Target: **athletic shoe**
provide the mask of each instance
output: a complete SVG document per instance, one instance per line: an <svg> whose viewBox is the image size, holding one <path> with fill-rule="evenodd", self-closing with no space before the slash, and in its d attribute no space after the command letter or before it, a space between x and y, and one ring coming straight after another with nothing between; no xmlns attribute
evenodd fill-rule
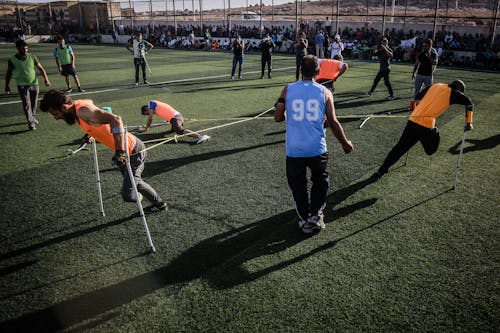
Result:
<svg viewBox="0 0 500 333"><path fill-rule="evenodd" d="M148 207L144 209L144 212L148 214L169 210L166 202L161 202L161 203L154 205Z"/></svg>
<svg viewBox="0 0 500 333"><path fill-rule="evenodd" d="M149 81L145 80L144 79L144 84L150 85L149 84L151 83Z"/></svg>
<svg viewBox="0 0 500 333"><path fill-rule="evenodd" d="M368 91L367 94L369 96L371 96L373 92L372 91Z"/></svg>
<svg viewBox="0 0 500 333"><path fill-rule="evenodd" d="M72 88L68 88L66 91L66 93L71 93L72 92Z"/></svg>
<svg viewBox="0 0 500 333"><path fill-rule="evenodd" d="M231 80L234 80L234 76L231 76Z"/></svg>
<svg viewBox="0 0 500 333"><path fill-rule="evenodd" d="M197 144L201 144L209 140L210 138L210 136L206 135L201 135L198 137Z"/></svg>
<svg viewBox="0 0 500 333"><path fill-rule="evenodd" d="M260 79L264 79L264 75L263 74L260 78Z"/></svg>
<svg viewBox="0 0 500 333"><path fill-rule="evenodd" d="M391 95L387 97L387 100L395 100L395 97L392 95Z"/></svg>
<svg viewBox="0 0 500 333"><path fill-rule="evenodd" d="M268 74L268 78L271 79L272 77L272 75L270 74Z"/></svg>
<svg viewBox="0 0 500 333"><path fill-rule="evenodd" d="M138 86L140 84L137 82L135 82L135 86Z"/></svg>
<svg viewBox="0 0 500 333"><path fill-rule="evenodd" d="M38 125L39 123L39 121L35 118L33 118L33 123L34 125Z"/></svg>
<svg viewBox="0 0 500 333"><path fill-rule="evenodd" d="M311 216L308 220L308 223L314 226L312 228L320 230L325 229L326 226L325 225L322 212L321 214Z"/></svg>
<svg viewBox="0 0 500 333"><path fill-rule="evenodd" d="M35 125L29 125L29 130L31 131L32 130L36 130L36 129Z"/></svg>
<svg viewBox="0 0 500 333"><path fill-rule="evenodd" d="M238 79L242 79L243 78L240 74L238 77Z"/></svg>
<svg viewBox="0 0 500 333"><path fill-rule="evenodd" d="M302 232L306 234L310 234L314 232L314 226L310 223L306 221L302 220L299 220L298 225Z"/></svg>
<svg viewBox="0 0 500 333"><path fill-rule="evenodd" d="M81 88L79 88L79 92L83 92L82 93L87 91Z"/></svg>

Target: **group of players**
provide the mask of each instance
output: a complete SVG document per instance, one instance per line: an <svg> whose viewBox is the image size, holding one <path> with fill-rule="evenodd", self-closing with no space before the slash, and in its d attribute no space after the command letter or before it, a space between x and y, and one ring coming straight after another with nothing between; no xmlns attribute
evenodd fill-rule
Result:
<svg viewBox="0 0 500 333"><path fill-rule="evenodd" d="M324 229L324 211L329 184L327 167L328 157L324 127L325 121L347 154L353 150L353 144L348 140L340 123L336 118L332 91L325 86L332 85L347 69L347 64L337 59L318 59L311 54L301 58L300 69L302 80L286 85L275 104L275 122L286 121L286 170L288 182L294 199L300 228L305 234ZM141 178L146 156L144 142L124 129L121 117L98 107L90 99L74 100L66 93L72 90L67 76L72 75L80 91L82 91L74 65L74 54L61 37L54 52L59 71L65 76L68 88L65 92L58 90L50 90L44 96L40 104L40 109L51 114L56 120L62 119L69 124L78 124L87 135L88 142L96 140L116 152L112 159L123 175L122 198L128 202L134 202L138 199L125 165L130 164L138 193L150 201L151 205L144 210L150 213L167 210L167 204L155 190ZM414 108L401 137L372 178L378 181L396 161L418 142L422 144L426 153L430 155L436 152L439 144L439 131L435 125L436 119L452 104L463 104L467 112L466 130L472 129L473 102L464 95L465 85L460 79L448 84L427 84L426 88L416 94ZM35 118L38 87L35 68L39 70L49 87L50 82L43 67L35 56L29 53L27 44L23 41L16 41L18 52L8 60L5 92L10 93L9 83L13 76L16 82L30 130L39 122ZM141 108L141 113L148 116L147 125L140 130L145 131L150 127L153 115L157 114L172 125L172 131L197 138L197 143L206 142L210 137L184 128L182 115L166 103L152 100ZM137 37L127 48L133 53L137 51L140 58L146 59L141 53L149 47ZM311 171L312 188L308 194L306 173L308 167ZM146 64L134 61L136 68L136 84L138 84L138 68ZM142 81L147 83L145 73Z"/></svg>

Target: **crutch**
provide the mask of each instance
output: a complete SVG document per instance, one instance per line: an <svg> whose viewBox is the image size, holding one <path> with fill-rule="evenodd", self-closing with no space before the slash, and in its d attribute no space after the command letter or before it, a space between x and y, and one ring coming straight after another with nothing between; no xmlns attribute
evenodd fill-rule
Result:
<svg viewBox="0 0 500 333"><path fill-rule="evenodd" d="M145 63L148 70L151 75L153 74L148 63L147 58L146 60L146 55L144 51L141 52L142 58L143 58Z"/></svg>
<svg viewBox="0 0 500 333"><path fill-rule="evenodd" d="M87 143L85 142L84 141L76 150L68 149L66 151L66 155L69 156L73 155L77 153L82 150L88 150L88 148L86 148Z"/></svg>
<svg viewBox="0 0 500 333"><path fill-rule="evenodd" d="M95 138L93 142L94 163L95 170L96 182L97 190L99 199L100 211L103 217L105 216L105 212L104 211L102 195L100 178L98 161L97 152L97 144Z"/></svg>
<svg viewBox="0 0 500 333"><path fill-rule="evenodd" d="M459 155L456 169L455 176L452 189L455 189L457 185L458 179L461 163L463 152L463 150L466 138L466 134L468 130L472 129L472 110L467 110L466 113L466 124L464 128L464 132L461 144L460 152Z"/></svg>
<svg viewBox="0 0 500 333"><path fill-rule="evenodd" d="M127 126L124 126L125 131L124 135L125 145L125 151L127 159L126 166L128 174L130 178L131 184L135 194L137 206L139 210L140 215L146 234L149 245L152 252L157 252L152 241L150 233L142 205L140 198L139 192L138 192L135 180L130 163L130 159L128 139Z"/></svg>

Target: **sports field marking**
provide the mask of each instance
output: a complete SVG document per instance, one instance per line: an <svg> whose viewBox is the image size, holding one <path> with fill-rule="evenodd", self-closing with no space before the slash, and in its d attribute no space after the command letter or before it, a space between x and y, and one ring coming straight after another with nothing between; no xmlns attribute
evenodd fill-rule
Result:
<svg viewBox="0 0 500 333"><path fill-rule="evenodd" d="M163 84L176 83L194 81L198 81L198 80L218 78L228 77L228 74L223 74L221 75L209 76L203 77L174 80L148 84L148 86L165 85ZM108 92L112 91L116 91L124 89L131 89L128 87L126 88L114 88L101 90L81 92L70 94L70 96L76 96L90 94ZM21 100L15 100L17 101L1 102L0 106L5 105L21 103ZM283 71L291 69L296 67L283 67L285 68L273 69L273 71ZM244 74L251 74L260 73L260 71L253 71L249 72L245 72ZM41 100L42 98L41 96L36 100Z"/></svg>
<svg viewBox="0 0 500 333"><path fill-rule="evenodd" d="M88 94L100 93L114 91L119 90L119 88L110 88L112 89L107 89L94 91L78 92L80 93L71 94L71 96L83 95ZM0 103L0 107L2 105L14 104L23 102L21 100L18 100L14 101L4 102ZM40 97L36 100L40 100L44 97Z"/></svg>

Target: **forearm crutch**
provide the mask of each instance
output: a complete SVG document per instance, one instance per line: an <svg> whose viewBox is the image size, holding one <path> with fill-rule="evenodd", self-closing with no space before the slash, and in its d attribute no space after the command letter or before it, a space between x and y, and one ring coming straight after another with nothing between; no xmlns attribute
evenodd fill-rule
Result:
<svg viewBox="0 0 500 333"><path fill-rule="evenodd" d="M456 169L455 176L452 189L455 189L457 185L458 179L461 163L463 153L464 143L465 145L466 135L467 131L472 129L473 128L472 123L472 110L467 110L466 113L466 124L464 128L464 132L461 144L460 152L459 155Z"/></svg>
<svg viewBox="0 0 500 333"><path fill-rule="evenodd" d="M99 200L100 211L103 217L105 216L105 212L104 211L102 195L101 186L101 182L100 178L98 161L97 152L97 143L95 139L93 143L94 165L95 169L96 184Z"/></svg>
<svg viewBox="0 0 500 333"><path fill-rule="evenodd" d="M124 141L125 139L125 151L127 159L126 166L128 174L130 178L131 184L135 194L136 198L136 202L144 228L146 233L147 239L151 252L157 252L152 241L150 233L142 205L140 198L139 192L138 192L135 180L130 163L130 156L129 152L128 137L127 128L125 125Z"/></svg>

